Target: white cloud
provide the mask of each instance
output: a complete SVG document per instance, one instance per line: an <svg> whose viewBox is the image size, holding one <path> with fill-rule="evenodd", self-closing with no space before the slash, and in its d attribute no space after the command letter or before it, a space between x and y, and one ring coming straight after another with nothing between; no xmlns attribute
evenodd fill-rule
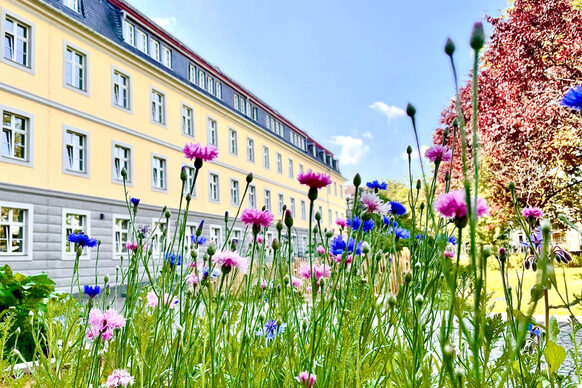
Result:
<svg viewBox="0 0 582 388"><path fill-rule="evenodd" d="M362 159L367 152L369 152L370 148L368 145L364 144L364 140L350 136L332 136L332 144L342 147L339 156L339 160L342 165L357 165Z"/></svg>
<svg viewBox="0 0 582 388"><path fill-rule="evenodd" d="M386 116L387 120L389 121L396 118L405 116L405 111L399 107L387 105L385 102L378 101L368 106L368 107L385 116Z"/></svg>
<svg viewBox="0 0 582 388"><path fill-rule="evenodd" d="M411 155L411 159L414 160L418 159L418 150L414 147L413 146L413 151ZM429 147L428 145L421 145L420 147L421 153L424 157L424 155L426 151ZM406 160L408 160L408 155L406 151L401 153L401 159Z"/></svg>
<svg viewBox="0 0 582 388"><path fill-rule="evenodd" d="M363 137L368 139L372 139L373 137L372 133L369 131L367 131L363 133L362 136Z"/></svg>
<svg viewBox="0 0 582 388"><path fill-rule="evenodd" d="M171 16L169 17L155 17L154 16L153 21L160 26L165 29L170 30L177 24L177 20L175 16Z"/></svg>

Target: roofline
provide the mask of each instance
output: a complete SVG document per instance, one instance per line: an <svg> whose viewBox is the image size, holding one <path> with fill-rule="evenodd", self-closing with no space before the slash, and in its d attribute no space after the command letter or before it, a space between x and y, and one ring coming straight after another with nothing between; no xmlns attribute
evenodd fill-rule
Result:
<svg viewBox="0 0 582 388"><path fill-rule="evenodd" d="M277 118L318 146L326 152L334 156L334 153L330 151L314 139L304 131L299 128L251 92L242 86L237 82L200 56L191 49L184 43L167 31L162 28L147 16L126 1L124 0L106 0L112 5L130 14L140 22L157 33L173 46L202 64L216 76L236 90L241 93L252 97L255 103L260 106L271 115Z"/></svg>

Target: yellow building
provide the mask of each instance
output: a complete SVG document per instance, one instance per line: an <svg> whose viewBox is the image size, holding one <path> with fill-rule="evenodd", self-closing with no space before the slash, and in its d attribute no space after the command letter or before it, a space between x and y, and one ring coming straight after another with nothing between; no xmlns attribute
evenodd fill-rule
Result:
<svg viewBox="0 0 582 388"><path fill-rule="evenodd" d="M82 231L100 240L99 265L101 274L112 273L125 249L123 244L127 238L127 215L120 172L123 167L127 168L130 195L141 199L137 223L155 225L164 204L173 211L172 225L180 196L181 184L179 177L182 166L188 164L181 150L186 142L211 143L218 147L220 155L217 161L205 164L199 177L190 217L193 226L205 219L204 235L219 242L225 238L224 211L235 214L241 199L247 173L252 172L255 178L244 205L270 208L277 217L284 203L295 213L296 234L293 239L295 251L300 256L305 252L308 203L306 188L297 182L297 173L309 169L329 173L333 182L326 191L322 189L314 209L321 212L324 227L330 228L337 217L345 217L344 178L332 153L243 87L232 80L131 6L120 0L0 0L1 17L0 108L3 120L0 145L0 261L22 272L46 271L62 287L70 282L74 256L65 238L70 231ZM94 249L82 257L82 276L90 282L96 253ZM240 226L233 237L240 237Z"/></svg>

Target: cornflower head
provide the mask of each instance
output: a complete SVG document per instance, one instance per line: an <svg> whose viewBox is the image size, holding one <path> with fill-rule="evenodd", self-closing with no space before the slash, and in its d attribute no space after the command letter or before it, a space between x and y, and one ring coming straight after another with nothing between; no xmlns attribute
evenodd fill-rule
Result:
<svg viewBox="0 0 582 388"><path fill-rule="evenodd" d="M320 254L320 255L325 253L325 250L323 246L319 245L316 249L317 253Z"/></svg>
<svg viewBox="0 0 582 388"><path fill-rule="evenodd" d="M303 184L309 186L308 198L312 201L317 200L318 190L331 184L330 176L324 173L315 173L310 169L305 172L300 172L297 178L300 184Z"/></svg>
<svg viewBox="0 0 582 388"><path fill-rule="evenodd" d="M140 199L138 198L132 197L131 196L130 201L133 206L133 208L134 214L137 210L138 206L140 202Z"/></svg>
<svg viewBox="0 0 582 388"><path fill-rule="evenodd" d="M199 284L199 278L196 272L194 271L188 274L185 279L186 283L189 287L191 289L192 289L197 285Z"/></svg>
<svg viewBox="0 0 582 388"><path fill-rule="evenodd" d="M367 220L362 223L362 230L365 234L366 233L373 229L374 225L374 221L371 219Z"/></svg>
<svg viewBox="0 0 582 388"><path fill-rule="evenodd" d="M341 255L346 251L351 254L354 253L355 240L353 238L349 238L346 242L341 235L338 235L333 238L330 243L330 253L335 256ZM355 249L355 254L360 256L362 247L362 242L360 241Z"/></svg>
<svg viewBox="0 0 582 388"><path fill-rule="evenodd" d="M223 251L215 254L212 258L212 263L217 266L220 267L223 273L228 273L233 267L238 269L242 273L248 273L249 262L246 257L241 257L237 252L229 251Z"/></svg>
<svg viewBox="0 0 582 388"><path fill-rule="evenodd" d="M75 233L70 233L67 237L68 241L75 244L79 247L93 247L97 246L98 242L96 239L91 238L85 234L81 232L73 232Z"/></svg>
<svg viewBox="0 0 582 388"><path fill-rule="evenodd" d="M253 234L257 235L262 228L268 228L274 220L274 215L268 210L260 210L252 208L247 208L242 211L241 220L244 224L252 227Z"/></svg>
<svg viewBox="0 0 582 388"><path fill-rule="evenodd" d="M320 265L315 265L314 267L314 271L317 282L321 277L328 278L331 276L331 271L330 267L324 264Z"/></svg>
<svg viewBox="0 0 582 388"><path fill-rule="evenodd" d="M581 111L582 107L582 85L569 89L561 101L561 106L565 106L577 111Z"/></svg>
<svg viewBox="0 0 582 388"><path fill-rule="evenodd" d="M169 268L174 268L181 265L181 255L177 255L173 253L168 253L166 256L166 263L171 267Z"/></svg>
<svg viewBox="0 0 582 388"><path fill-rule="evenodd" d="M534 219L538 219L542 217L544 213L541 209L534 207L529 207L527 208L523 208L521 212L522 216L528 220L529 221L533 221Z"/></svg>
<svg viewBox="0 0 582 388"><path fill-rule="evenodd" d="M365 207L366 212L383 215L388 213L390 210L390 204L385 203L379 198L377 194L365 192L361 197L361 202Z"/></svg>
<svg viewBox="0 0 582 388"><path fill-rule="evenodd" d="M146 238L151 232L151 225L147 224L142 224L144 225L139 225L137 229L138 229L138 234L139 234L141 238Z"/></svg>
<svg viewBox="0 0 582 388"><path fill-rule="evenodd" d="M303 282L300 278L293 276L291 278L291 283L294 288L299 288L302 286Z"/></svg>
<svg viewBox="0 0 582 388"><path fill-rule="evenodd" d="M88 285L84 285L84 294L88 295L90 299L92 299L96 297L100 292L101 290L100 286L97 285L93 286Z"/></svg>
<svg viewBox="0 0 582 388"><path fill-rule="evenodd" d="M427 149L425 153L425 157L431 161L436 163L439 162L446 162L451 160L452 156L452 151L449 147L442 145L433 145Z"/></svg>
<svg viewBox="0 0 582 388"><path fill-rule="evenodd" d="M264 331L263 332L267 340L272 340L277 334L282 332L286 327L287 325L283 323L279 324L278 326L277 321L273 320L269 320L265 323L264 327Z"/></svg>
<svg viewBox="0 0 582 388"><path fill-rule="evenodd" d="M410 232L407 230L398 226L390 228L389 229L389 233L393 234L399 239L409 239L410 237Z"/></svg>
<svg viewBox="0 0 582 388"><path fill-rule="evenodd" d="M101 339L106 341L112 338L115 329L123 328L126 322L125 318L118 313L114 309L110 309L104 312L96 308L92 308L89 314L89 322L90 326L87 333L87 338L94 340L100 337Z"/></svg>
<svg viewBox="0 0 582 388"><path fill-rule="evenodd" d="M201 168L204 161L208 162L213 160L218 157L218 151L216 147L211 145L202 146L200 143L186 143L183 149L184 154L186 158L191 160L195 159L194 164L196 168Z"/></svg>
<svg viewBox="0 0 582 388"><path fill-rule="evenodd" d="M361 220L358 216L354 216L352 219L348 219L346 223L351 229L355 231L359 230L359 229L361 225Z"/></svg>
<svg viewBox="0 0 582 388"><path fill-rule="evenodd" d="M462 228L467 225L467 209L466 194L464 190L457 190L441 194L436 202L435 201L434 208L444 217L453 219L457 227ZM484 199L478 197L476 204L473 204L472 208L478 218L488 214L489 209Z"/></svg>
<svg viewBox="0 0 582 388"><path fill-rule="evenodd" d="M338 227L343 228L347 227L347 220L343 218L337 218L335 222Z"/></svg>
<svg viewBox="0 0 582 388"><path fill-rule="evenodd" d="M126 241L125 244L127 250L132 251L137 251L138 245L138 243L136 242Z"/></svg>
<svg viewBox="0 0 582 388"><path fill-rule="evenodd" d="M405 214L406 214L406 207L402 204L400 202L394 201L389 201L390 209L390 213L397 216L401 216Z"/></svg>
<svg viewBox="0 0 582 388"><path fill-rule="evenodd" d="M164 306L170 308L168 309L173 309L178 305L179 301L180 300L176 297L173 298L172 295L168 294L164 294L163 297L164 302ZM154 291L150 291L147 295L147 303L149 307L155 308L159 303L159 299L157 295L156 295Z"/></svg>
<svg viewBox="0 0 582 388"><path fill-rule="evenodd" d="M310 388L314 386L316 380L316 376L315 374L311 374L307 371L302 371L295 378L300 384L303 388L304 387Z"/></svg>
<svg viewBox="0 0 582 388"><path fill-rule="evenodd" d="M308 279L311 277L311 268L309 264L305 263L302 263L298 270L299 275L303 278Z"/></svg>
<svg viewBox="0 0 582 388"><path fill-rule="evenodd" d="M134 384L134 377L129 374L126 370L121 369L117 369L112 372L108 377L106 384L107 388L126 387Z"/></svg>
<svg viewBox="0 0 582 388"><path fill-rule="evenodd" d="M206 237L200 236L197 237L194 233L192 236L191 234L191 239L193 243L195 243L199 245L204 245L208 240Z"/></svg>
<svg viewBox="0 0 582 388"><path fill-rule="evenodd" d="M445 257L449 258L451 259L455 257L455 253L452 251L444 251L443 253Z"/></svg>
<svg viewBox="0 0 582 388"><path fill-rule="evenodd" d="M379 190L386 190L387 188L387 183L385 182L379 182L378 180L374 180L374 181L367 182L366 185L368 188L372 189L376 192Z"/></svg>

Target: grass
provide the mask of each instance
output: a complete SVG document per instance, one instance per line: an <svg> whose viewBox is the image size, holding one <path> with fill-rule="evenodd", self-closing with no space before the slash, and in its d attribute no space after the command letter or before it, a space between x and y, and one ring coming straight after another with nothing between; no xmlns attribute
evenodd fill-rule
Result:
<svg viewBox="0 0 582 388"><path fill-rule="evenodd" d="M582 268L575 268L560 266L556 266L556 273L558 288L565 300L566 294L564 284L564 274L567 284L567 288L569 301L573 300L575 296L579 296L582 292ZM506 307L501 276L499 269L490 267L487 270L487 292L493 294L490 300L490 306L493 305L493 312L500 313L505 313ZM522 311L526 311L530 298L530 291L536 280L536 273L530 269L524 272L524 280L523 285L524 295L522 303ZM508 271L510 287L513 287L513 292L514 300L516 300L515 290L518 283L516 272L521 276L522 271L521 266L516 266ZM549 294L549 301L550 305L562 305L563 303L556 291L552 289ZM569 315L568 309L551 309L549 314L565 317ZM536 309L534 315L542 317L544 314L544 305L543 300L540 300ZM582 308L580 304L571 309L578 316L582 316Z"/></svg>

